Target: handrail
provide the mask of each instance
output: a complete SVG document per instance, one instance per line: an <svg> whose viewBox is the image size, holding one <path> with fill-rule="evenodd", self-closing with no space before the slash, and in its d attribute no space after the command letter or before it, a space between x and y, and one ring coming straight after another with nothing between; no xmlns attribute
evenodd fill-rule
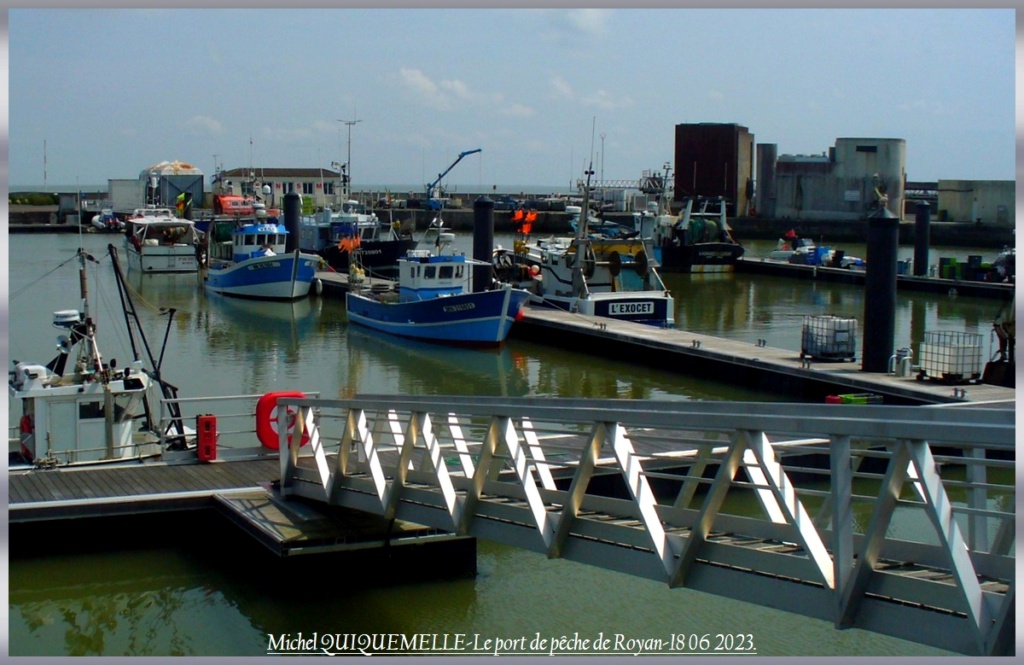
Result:
<svg viewBox="0 0 1024 665"><path fill-rule="evenodd" d="M634 574L834 620L837 627L857 626L966 653L993 654L1013 648L1015 485L1006 460L1015 458L1015 411L1008 409L951 409L897 406L438 396L361 395L348 400L280 398L278 418L295 409L311 444L303 448L280 432L281 493L499 541ZM622 478L628 499L589 492L590 480L607 472ZM922 525L924 541L888 534L898 509ZM756 515L736 514L725 500L731 492L751 493L761 511Z"/></svg>

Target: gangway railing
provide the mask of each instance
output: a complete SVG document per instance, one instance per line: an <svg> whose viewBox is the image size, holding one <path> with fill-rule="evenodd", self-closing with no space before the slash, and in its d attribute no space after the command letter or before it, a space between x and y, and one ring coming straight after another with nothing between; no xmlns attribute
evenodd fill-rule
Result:
<svg viewBox="0 0 1024 665"><path fill-rule="evenodd" d="M837 628L857 627L962 653L988 655L1013 653L1015 620L1014 410L1008 409L564 399L396 396L372 395L342 400L281 398L277 408L299 411L295 430L280 430L281 493L483 538L668 583L833 621Z"/></svg>

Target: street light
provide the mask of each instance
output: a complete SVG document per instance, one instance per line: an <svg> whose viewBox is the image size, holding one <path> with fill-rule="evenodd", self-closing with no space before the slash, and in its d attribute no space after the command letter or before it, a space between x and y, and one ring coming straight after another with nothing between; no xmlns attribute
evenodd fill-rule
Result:
<svg viewBox="0 0 1024 665"><path fill-rule="evenodd" d="M347 160L346 164L348 173L347 178L344 182L345 186L345 197L349 199L350 193L351 171L351 131L353 125L362 121L361 119L349 120L336 120L348 126L348 147Z"/></svg>

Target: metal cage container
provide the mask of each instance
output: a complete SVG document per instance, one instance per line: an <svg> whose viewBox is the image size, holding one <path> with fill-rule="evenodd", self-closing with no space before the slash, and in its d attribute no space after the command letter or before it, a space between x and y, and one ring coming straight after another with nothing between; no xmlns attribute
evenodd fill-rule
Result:
<svg viewBox="0 0 1024 665"><path fill-rule="evenodd" d="M845 318L830 315L826 316L805 316L802 331L801 359L806 358L842 361L854 359L856 354L857 334L857 320L852 318Z"/></svg>
<svg viewBox="0 0 1024 665"><path fill-rule="evenodd" d="M954 383L970 382L980 379L982 367L982 335L975 333L952 331L926 332L919 351L920 367L919 378L929 378Z"/></svg>

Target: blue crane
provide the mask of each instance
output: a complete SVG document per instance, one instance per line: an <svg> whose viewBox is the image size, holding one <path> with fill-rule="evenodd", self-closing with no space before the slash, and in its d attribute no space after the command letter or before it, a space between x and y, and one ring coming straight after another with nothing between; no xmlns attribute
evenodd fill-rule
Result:
<svg viewBox="0 0 1024 665"><path fill-rule="evenodd" d="M466 156L481 152L483 149L472 149L474 150L465 151L459 154L455 161L442 173L438 175L437 179L431 183L426 187L427 203L427 208L433 210L440 210L442 207L442 202L434 197L435 190L443 178Z"/></svg>

